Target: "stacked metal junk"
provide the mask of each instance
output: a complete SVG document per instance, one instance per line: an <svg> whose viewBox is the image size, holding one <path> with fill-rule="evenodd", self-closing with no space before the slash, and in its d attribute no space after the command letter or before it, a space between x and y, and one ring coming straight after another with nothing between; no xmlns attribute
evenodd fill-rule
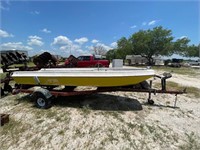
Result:
<svg viewBox="0 0 200 150"><path fill-rule="evenodd" d="M13 64L17 64L27 62L28 56L28 55L27 51L15 50L7 50L5 51L1 51L0 59L1 61L2 66L8 66Z"/></svg>
<svg viewBox="0 0 200 150"><path fill-rule="evenodd" d="M6 50L4 51L0 51L1 69L2 67L3 72L7 72L6 77L3 79L1 79L1 87L0 94L1 96L5 95L6 92L12 92L12 88L10 84L9 84L12 79L11 75L10 75L12 72L17 70L24 71L38 70L41 68L55 68L64 67L62 66L63 65L59 66L56 64L58 63L56 58L48 52L45 52L37 56L33 59L33 63L36 65L32 67L30 67L27 65L28 59L28 55L27 51L19 50ZM15 66L15 64L22 64L24 65L19 65Z"/></svg>
<svg viewBox="0 0 200 150"><path fill-rule="evenodd" d="M3 96L5 91L8 92L12 92L12 88L9 84L9 82L13 79L10 76L11 70L9 70L10 66L14 64L26 64L28 60L28 55L27 51L17 50L7 50L3 51L0 51L0 58L1 64L1 68L3 72L8 72L8 73L4 79L1 79L1 86L0 95Z"/></svg>

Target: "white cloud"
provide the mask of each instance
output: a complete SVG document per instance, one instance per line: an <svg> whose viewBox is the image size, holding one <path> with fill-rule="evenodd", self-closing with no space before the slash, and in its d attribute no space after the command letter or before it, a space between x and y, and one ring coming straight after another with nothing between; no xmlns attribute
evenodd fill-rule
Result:
<svg viewBox="0 0 200 150"><path fill-rule="evenodd" d="M92 54L87 51L89 50L83 50L80 45L72 44L73 45L68 45L62 46L59 48L62 52L60 53L64 53L64 57L66 57L72 54L73 55L77 57L81 55L85 55Z"/></svg>
<svg viewBox="0 0 200 150"><path fill-rule="evenodd" d="M90 42L92 42L94 44L100 42L98 40L94 39Z"/></svg>
<svg viewBox="0 0 200 150"><path fill-rule="evenodd" d="M143 21L142 26L144 26L148 23L144 22Z"/></svg>
<svg viewBox="0 0 200 150"><path fill-rule="evenodd" d="M89 50L89 51L93 50L94 46L90 45L92 46L86 46L85 48Z"/></svg>
<svg viewBox="0 0 200 150"><path fill-rule="evenodd" d="M133 29L137 27L138 26L134 25L129 28Z"/></svg>
<svg viewBox="0 0 200 150"><path fill-rule="evenodd" d="M47 33L51 33L51 31L45 28L41 30L42 32Z"/></svg>
<svg viewBox="0 0 200 150"><path fill-rule="evenodd" d="M53 42L52 45L71 45L72 43L72 41L70 40L65 36L60 35L60 36L55 37Z"/></svg>
<svg viewBox="0 0 200 150"><path fill-rule="evenodd" d="M71 51L77 51L75 50L82 48L78 45L73 44L69 45L62 46L59 48L60 50Z"/></svg>
<svg viewBox="0 0 200 150"><path fill-rule="evenodd" d="M116 48L117 46L117 42L114 42L109 45L113 48Z"/></svg>
<svg viewBox="0 0 200 150"><path fill-rule="evenodd" d="M87 46L85 47L89 50L87 51L92 51L94 48L95 47L101 46L102 47L107 51L116 47L118 45L116 44L118 43L114 42L110 44L110 46L107 45L102 43L98 43L95 45Z"/></svg>
<svg viewBox="0 0 200 150"><path fill-rule="evenodd" d="M101 46L107 51L111 49L113 49L113 48L102 43L97 43L96 47L97 46Z"/></svg>
<svg viewBox="0 0 200 150"><path fill-rule="evenodd" d="M147 22L143 22L142 25L143 26L149 25L148 26L154 25L160 20L154 20Z"/></svg>
<svg viewBox="0 0 200 150"><path fill-rule="evenodd" d="M187 36L181 36L179 39L189 38Z"/></svg>
<svg viewBox="0 0 200 150"><path fill-rule="evenodd" d="M57 36L59 37L55 37L53 43L50 45L54 45L58 47L57 48L61 51L59 53L63 55L63 57L67 57L71 54L75 56L79 56L84 54L88 54L88 51L82 49L82 45L80 45L84 42L88 41L89 40L84 38L76 39L76 42L80 44L75 44L68 38L65 36Z"/></svg>
<svg viewBox="0 0 200 150"><path fill-rule="evenodd" d="M44 43L40 40L42 40L42 38L37 36L29 36L28 39L29 37L28 44L28 45L35 46L42 46Z"/></svg>
<svg viewBox="0 0 200 150"><path fill-rule="evenodd" d="M27 38L33 39L42 40L42 38L38 36L30 36Z"/></svg>
<svg viewBox="0 0 200 150"><path fill-rule="evenodd" d="M74 40L74 41L80 44L84 44L84 43L88 42L88 38L84 37L81 38L77 39Z"/></svg>
<svg viewBox="0 0 200 150"><path fill-rule="evenodd" d="M149 22L148 25L150 26L151 25L155 25L157 21L155 20L153 20Z"/></svg>
<svg viewBox="0 0 200 150"><path fill-rule="evenodd" d="M2 51L3 50L16 50L14 49L19 50L32 50L32 47L26 46L22 44L24 43L20 42L7 42L9 43L4 43L0 45Z"/></svg>
<svg viewBox="0 0 200 150"><path fill-rule="evenodd" d="M11 34L7 33L7 32L0 29L0 37L2 38L11 37L15 37Z"/></svg>
<svg viewBox="0 0 200 150"><path fill-rule="evenodd" d="M39 15L40 13L41 12L34 10L36 11L33 11L29 12L33 15Z"/></svg>

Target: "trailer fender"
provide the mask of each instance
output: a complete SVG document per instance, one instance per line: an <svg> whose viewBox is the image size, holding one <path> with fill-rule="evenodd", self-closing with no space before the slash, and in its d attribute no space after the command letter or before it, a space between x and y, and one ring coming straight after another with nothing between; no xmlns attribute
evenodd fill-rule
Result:
<svg viewBox="0 0 200 150"><path fill-rule="evenodd" d="M50 99L52 96L52 95L49 90L43 88L39 88L35 90L34 91L32 95L33 96L37 96L38 93L39 95L39 93L45 96L46 99Z"/></svg>
<svg viewBox="0 0 200 150"><path fill-rule="evenodd" d="M35 102L35 106L39 108L46 109L50 108L52 104L52 95L49 90L41 88L40 88L36 90L35 90L33 94L32 95Z"/></svg>

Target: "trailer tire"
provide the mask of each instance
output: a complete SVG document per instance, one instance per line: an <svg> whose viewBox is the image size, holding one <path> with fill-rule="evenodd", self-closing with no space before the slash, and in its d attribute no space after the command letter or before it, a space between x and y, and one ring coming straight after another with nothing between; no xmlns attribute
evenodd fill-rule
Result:
<svg viewBox="0 0 200 150"><path fill-rule="evenodd" d="M151 105L155 104L153 103L155 102L151 99L148 99L148 103Z"/></svg>
<svg viewBox="0 0 200 150"><path fill-rule="evenodd" d="M47 99L42 93L38 92L37 92L35 93L34 94L34 98L35 104L37 108L46 109L50 108L51 106L51 101L52 103L51 98Z"/></svg>
<svg viewBox="0 0 200 150"><path fill-rule="evenodd" d="M1 92L0 90L1 96L2 96L6 95L4 93L4 89L1 88Z"/></svg>
<svg viewBox="0 0 200 150"><path fill-rule="evenodd" d="M4 87L4 91L10 92L11 93L13 89L12 88L10 85L5 85Z"/></svg>
<svg viewBox="0 0 200 150"><path fill-rule="evenodd" d="M148 82L146 81L142 81L144 82L139 83L142 89L150 89L150 86Z"/></svg>

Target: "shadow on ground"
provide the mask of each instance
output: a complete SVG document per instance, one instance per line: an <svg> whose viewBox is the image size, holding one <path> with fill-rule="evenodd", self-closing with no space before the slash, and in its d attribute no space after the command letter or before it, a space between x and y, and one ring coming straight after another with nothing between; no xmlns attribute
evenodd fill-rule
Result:
<svg viewBox="0 0 200 150"><path fill-rule="evenodd" d="M53 99L52 104L53 104L52 107L56 106L58 107L62 107L81 108L88 108L92 110L98 110L117 111L138 111L143 109L142 106L142 105L138 100L125 97L121 96L117 96L104 94L95 94L93 95L82 96L78 96L58 97ZM34 105L34 102L30 95L27 95L15 100L18 102L15 104L24 103L33 103Z"/></svg>
<svg viewBox="0 0 200 150"><path fill-rule="evenodd" d="M96 95L83 96L65 97L60 97L55 99L54 101L54 105L62 107L85 108L84 107L94 110L99 110L118 111L138 111L143 109L142 106L139 101L135 99L131 99L126 97L109 95L103 94L94 94Z"/></svg>

